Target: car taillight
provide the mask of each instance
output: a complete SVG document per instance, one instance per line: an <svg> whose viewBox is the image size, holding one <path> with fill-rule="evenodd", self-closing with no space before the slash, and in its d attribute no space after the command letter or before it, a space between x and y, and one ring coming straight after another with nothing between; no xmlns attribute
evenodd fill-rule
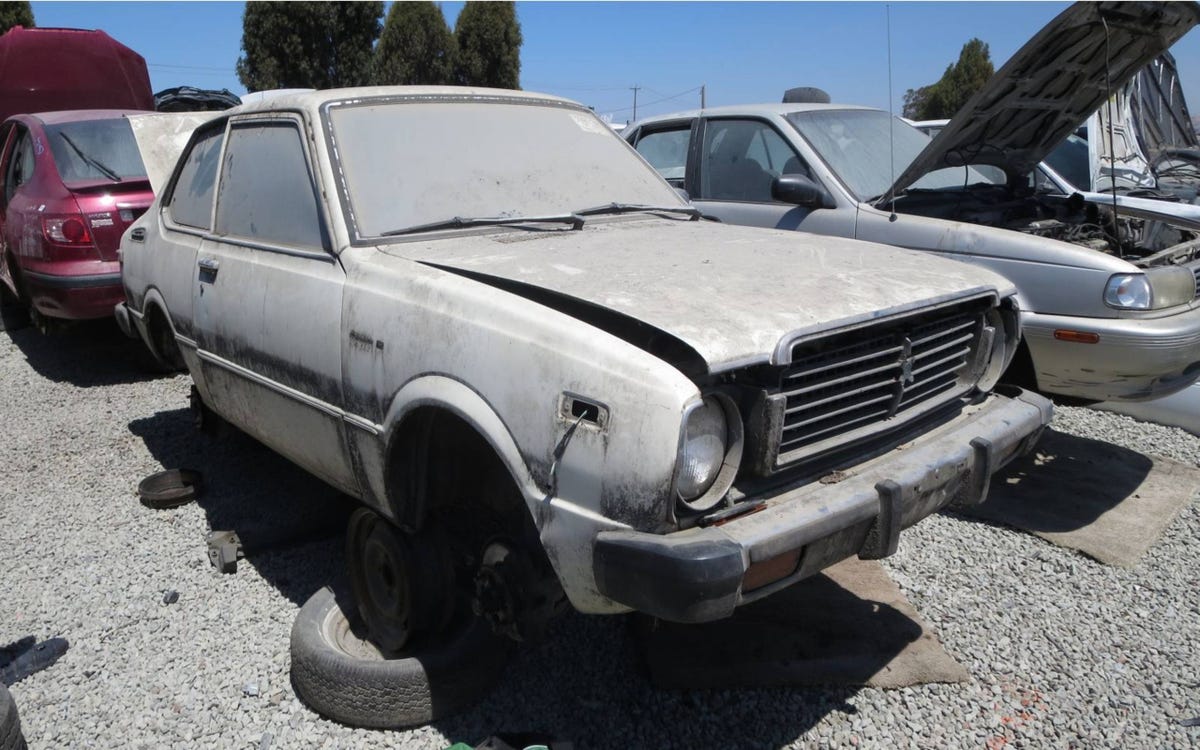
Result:
<svg viewBox="0 0 1200 750"><path fill-rule="evenodd" d="M92 243L92 238L82 216L67 216L65 217L45 217L43 221L44 231L47 238L52 241L61 244L88 244Z"/></svg>

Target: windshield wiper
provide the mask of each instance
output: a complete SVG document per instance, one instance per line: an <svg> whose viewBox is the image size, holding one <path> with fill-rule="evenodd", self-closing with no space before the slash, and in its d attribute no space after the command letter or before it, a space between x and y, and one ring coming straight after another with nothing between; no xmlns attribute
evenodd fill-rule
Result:
<svg viewBox="0 0 1200 750"><path fill-rule="evenodd" d="M99 171L106 177L115 182L121 182L122 178L114 171L93 157L87 154L64 132L59 131L58 134L75 152L82 160Z"/></svg>
<svg viewBox="0 0 1200 750"><path fill-rule="evenodd" d="M699 220L702 215L700 210L692 206L656 206L645 204L639 204L615 202L574 211L574 215L585 216L607 214L617 214L639 212L652 212L685 214L693 220Z"/></svg>
<svg viewBox="0 0 1200 750"><path fill-rule="evenodd" d="M571 224L573 230L581 230L585 222L584 218L580 215L574 213L558 215L527 217L455 217L445 220L427 223L384 232L380 236L396 236L443 229L462 228L481 226L498 226L531 223L554 223Z"/></svg>

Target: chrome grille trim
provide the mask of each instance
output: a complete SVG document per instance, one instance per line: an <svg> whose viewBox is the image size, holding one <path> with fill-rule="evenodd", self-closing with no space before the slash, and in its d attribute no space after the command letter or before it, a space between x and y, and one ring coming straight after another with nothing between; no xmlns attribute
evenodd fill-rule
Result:
<svg viewBox="0 0 1200 750"><path fill-rule="evenodd" d="M898 426L971 392L977 379L976 355L986 323L985 314L993 302L989 297L977 299L912 314L848 332L795 343L792 347L792 362L784 369L776 399L781 400L775 466L780 467Z"/></svg>
<svg viewBox="0 0 1200 750"><path fill-rule="evenodd" d="M1195 281L1195 297L1200 299L1200 265L1196 265L1198 266L1193 267L1193 274Z"/></svg>

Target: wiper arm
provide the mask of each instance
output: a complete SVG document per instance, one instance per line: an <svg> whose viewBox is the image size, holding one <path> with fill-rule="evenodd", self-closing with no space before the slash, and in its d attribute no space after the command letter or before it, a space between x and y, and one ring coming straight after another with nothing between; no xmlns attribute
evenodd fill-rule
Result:
<svg viewBox="0 0 1200 750"><path fill-rule="evenodd" d="M639 204L615 202L574 211L574 213L580 216L642 212L674 213L687 215L693 220L699 220L702 216L701 210L692 206L656 206L645 204Z"/></svg>
<svg viewBox="0 0 1200 750"><path fill-rule="evenodd" d="M121 182L122 178L114 171L93 157L87 154L64 132L59 131L58 134L75 152L81 159L98 170L107 178L115 182Z"/></svg>
<svg viewBox="0 0 1200 750"><path fill-rule="evenodd" d="M581 230L585 222L583 217L575 213L558 215L527 217L453 217L449 219L412 226L383 232L380 236L396 236L443 229L462 228L480 226L498 226L531 223L554 223L571 224L573 230Z"/></svg>

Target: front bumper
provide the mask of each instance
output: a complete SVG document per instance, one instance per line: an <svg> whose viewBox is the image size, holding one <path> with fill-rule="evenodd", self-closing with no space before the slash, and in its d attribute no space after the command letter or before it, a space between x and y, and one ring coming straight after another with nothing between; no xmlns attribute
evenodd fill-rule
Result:
<svg viewBox="0 0 1200 750"><path fill-rule="evenodd" d="M847 557L881 558L895 551L900 531L948 504L969 505L984 501L991 475L1034 444L1053 415L1050 403L1039 395L1013 388L1005 388L1006 395L995 394L968 409L967 413L883 455L843 472L846 477L832 483L810 481L753 498L767 500L764 510L732 519L723 525L698 528L662 535L625 530L599 532L594 546L593 569L598 592L623 605L663 619L680 622L700 622L728 617L738 606L770 594ZM753 571L790 564L796 559L794 570L752 590L745 582L758 579Z"/></svg>
<svg viewBox="0 0 1200 750"><path fill-rule="evenodd" d="M1165 396L1185 388L1200 377L1200 307L1183 313L1159 318L1123 318L1103 319L1022 312L1023 331L1032 359L1039 389L1044 392L1098 401L1137 401ZM1099 336L1098 343L1081 343L1056 339L1054 331L1072 331Z"/></svg>

